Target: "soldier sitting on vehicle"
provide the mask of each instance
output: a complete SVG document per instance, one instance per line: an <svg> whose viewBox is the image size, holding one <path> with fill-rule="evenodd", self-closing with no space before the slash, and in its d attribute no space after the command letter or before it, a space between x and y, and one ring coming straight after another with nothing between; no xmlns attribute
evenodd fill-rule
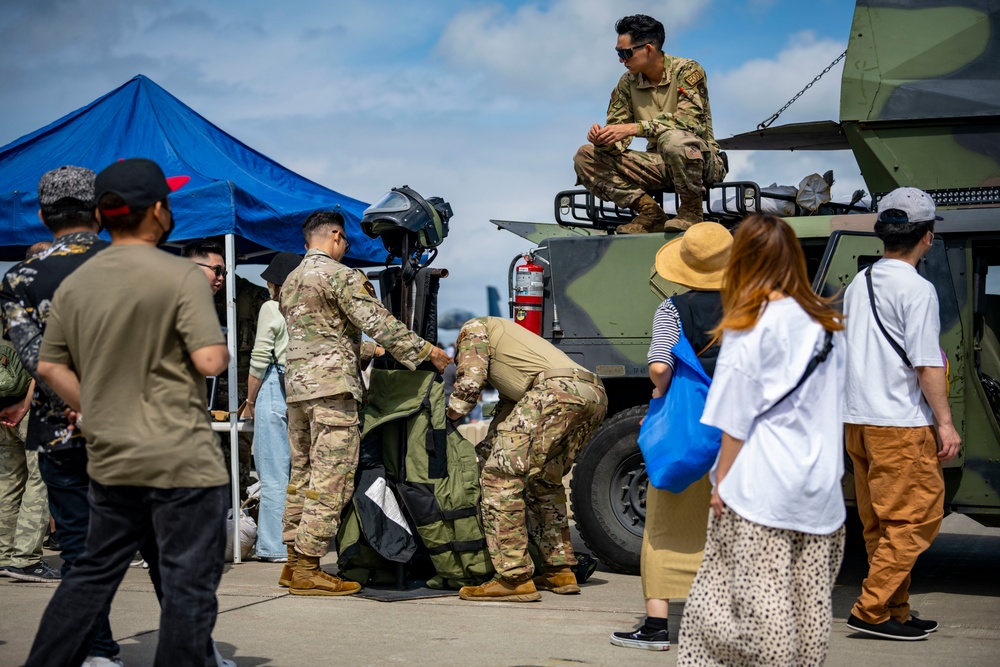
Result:
<svg viewBox="0 0 1000 667"><path fill-rule="evenodd" d="M580 592L571 566L576 563L569 532L563 476L569 472L578 452L607 414L607 397L600 378L578 365L549 342L509 320L493 317L471 319L461 329L456 347L457 378L448 405L448 418L454 423L474 408L487 380L500 392L502 406L495 415L489 438L489 450L481 475L483 524L488 547L497 577L481 586L465 586L459 591L462 599L477 601L531 601L540 599L536 586L561 594ZM547 569L533 580L534 566L528 552L528 529L529 525Z"/></svg>
<svg viewBox="0 0 1000 667"><path fill-rule="evenodd" d="M631 223L618 227L618 233L643 233L685 229L704 219L702 203L706 185L723 180L727 172L713 134L711 113L704 69L694 60L666 55L661 51L665 36L663 25L649 16L635 15L622 18L616 25L618 36L616 52L627 70L612 93L605 127L594 123L587 135L588 143L579 149L573 161L579 182L594 194L623 208L630 208L638 214ZM655 190L675 191L681 198L677 216L669 220L662 208L647 192ZM647 138L647 151L626 150L633 137Z"/></svg>

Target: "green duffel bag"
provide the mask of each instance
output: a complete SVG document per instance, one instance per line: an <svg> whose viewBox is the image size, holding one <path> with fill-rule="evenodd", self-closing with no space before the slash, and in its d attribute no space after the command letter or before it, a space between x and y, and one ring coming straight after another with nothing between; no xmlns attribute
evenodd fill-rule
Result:
<svg viewBox="0 0 1000 667"><path fill-rule="evenodd" d="M479 514L480 491L478 466L474 445L466 440L447 422L443 382L435 373L426 371L389 370L375 369L372 373L362 431L362 449L374 442L380 442L386 479L396 481L395 488L436 572L428 581L428 586L436 588L458 588L464 585L476 585L491 578L494 572L487 548Z"/></svg>

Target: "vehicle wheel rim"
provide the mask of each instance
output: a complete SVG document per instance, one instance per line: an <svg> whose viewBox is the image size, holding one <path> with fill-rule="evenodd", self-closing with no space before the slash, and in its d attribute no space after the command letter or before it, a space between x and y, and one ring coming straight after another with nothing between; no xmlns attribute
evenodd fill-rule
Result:
<svg viewBox="0 0 1000 667"><path fill-rule="evenodd" d="M623 460L615 470L610 485L611 503L614 514L623 527L636 536L642 537L645 519L645 498L648 478L644 462L639 452Z"/></svg>

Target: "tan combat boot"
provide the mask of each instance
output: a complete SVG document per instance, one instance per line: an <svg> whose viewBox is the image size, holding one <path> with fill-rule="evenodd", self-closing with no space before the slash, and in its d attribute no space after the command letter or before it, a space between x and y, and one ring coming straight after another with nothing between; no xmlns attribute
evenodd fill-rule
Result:
<svg viewBox="0 0 1000 667"><path fill-rule="evenodd" d="M704 221L704 215L701 197L682 197L676 216L665 223L664 227L666 231L684 231L693 225Z"/></svg>
<svg viewBox="0 0 1000 667"><path fill-rule="evenodd" d="M631 207L637 214L632 222L616 227L616 234L635 234L663 232L664 224L668 219L666 214L658 203L648 194L643 194Z"/></svg>
<svg viewBox="0 0 1000 667"><path fill-rule="evenodd" d="M354 582L345 581L329 574L320 569L319 558L298 553L296 564L290 581L289 592L296 595L321 596L342 596L356 593L361 589L361 585Z"/></svg>
<svg viewBox="0 0 1000 667"><path fill-rule="evenodd" d="M525 602L538 601L541 597L531 579L521 582L511 582L499 576L495 579L479 586L467 586L460 588L459 597L464 600L477 601L496 601Z"/></svg>
<svg viewBox="0 0 1000 667"><path fill-rule="evenodd" d="M557 594L575 594L580 593L580 588L577 582L575 575L569 566L547 568L544 574L534 577L533 581L537 589L552 591Z"/></svg>
<svg viewBox="0 0 1000 667"><path fill-rule="evenodd" d="M287 549L288 559L283 567L278 580L279 586L288 588L291 584L292 575L298 558L298 554L295 550L293 546L286 546Z"/></svg>

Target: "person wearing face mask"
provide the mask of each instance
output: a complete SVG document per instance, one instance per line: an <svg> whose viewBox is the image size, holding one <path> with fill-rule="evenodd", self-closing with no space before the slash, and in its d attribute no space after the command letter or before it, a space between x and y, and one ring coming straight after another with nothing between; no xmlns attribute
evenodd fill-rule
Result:
<svg viewBox="0 0 1000 667"><path fill-rule="evenodd" d="M133 556L150 534L155 537L161 586L159 641L154 666L212 664L207 653L218 607L216 593L224 563L228 474L207 414L203 376L217 374L228 366L229 355L214 312L211 292L198 266L158 249L174 227L168 196L188 179L166 179L157 163L139 158L115 162L95 177L97 214L113 243L63 281L53 300L39 356L38 375L76 413L75 424L87 440L90 478L90 525L85 549L48 604L26 665L79 665L86 656L96 618L111 602Z"/></svg>

